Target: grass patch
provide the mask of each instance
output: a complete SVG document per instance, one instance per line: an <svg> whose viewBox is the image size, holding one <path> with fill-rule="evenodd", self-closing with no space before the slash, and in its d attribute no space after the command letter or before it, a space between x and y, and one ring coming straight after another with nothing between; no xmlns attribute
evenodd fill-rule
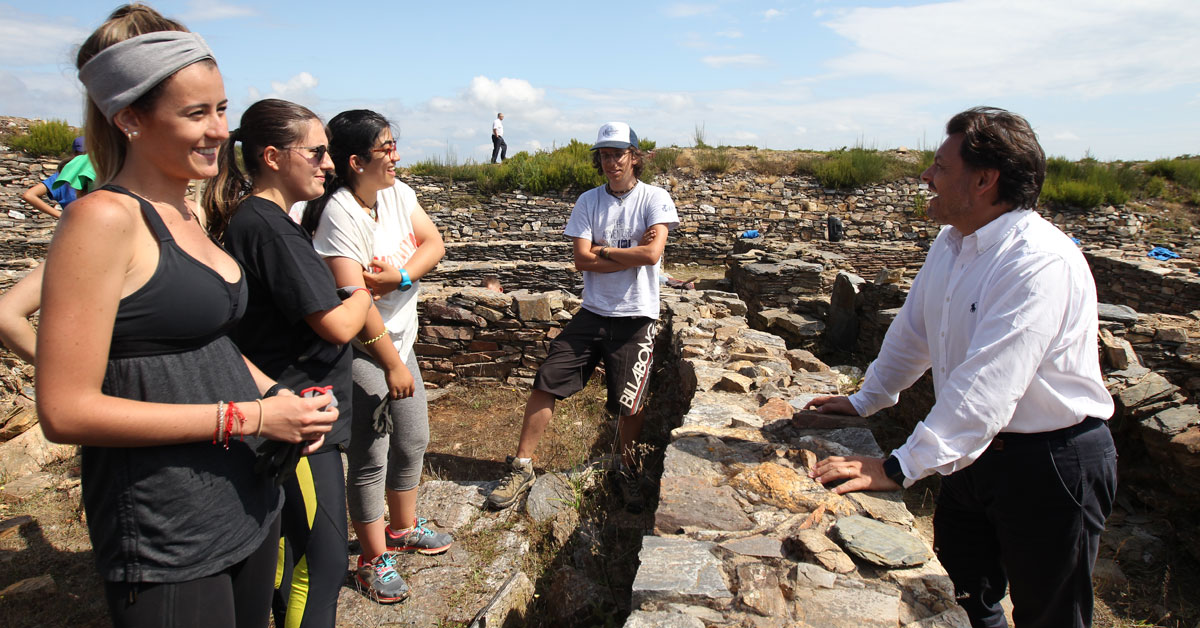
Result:
<svg viewBox="0 0 1200 628"><path fill-rule="evenodd" d="M29 154L41 156L52 156L63 155L70 151L75 137L79 133L64 120L51 120L44 122L38 122L31 125L27 133L9 138L8 143L11 148L22 151Z"/></svg>
<svg viewBox="0 0 1200 628"><path fill-rule="evenodd" d="M835 189L850 189L902 178L919 176L926 166L924 161L932 159L930 151L922 151L922 160L914 162L901 159L892 154L859 147L829 152L825 154L797 160L792 174L804 174L814 176L823 187Z"/></svg>
<svg viewBox="0 0 1200 628"><path fill-rule="evenodd" d="M1061 157L1052 157L1047 160L1046 178L1042 191L1041 198L1044 202L1061 204L1086 209L1094 208L1102 204L1123 204L1142 191L1149 179L1145 173L1127 163L1102 163L1089 157L1078 161L1071 161Z"/></svg>
<svg viewBox="0 0 1200 628"><path fill-rule="evenodd" d="M728 150L724 148L707 148L696 152L695 159L696 167L703 172L715 174L726 174L731 168L734 161Z"/></svg>

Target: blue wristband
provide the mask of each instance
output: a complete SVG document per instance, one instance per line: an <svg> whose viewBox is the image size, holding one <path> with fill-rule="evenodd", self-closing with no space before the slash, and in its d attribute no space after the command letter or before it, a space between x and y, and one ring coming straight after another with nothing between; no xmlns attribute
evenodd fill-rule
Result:
<svg viewBox="0 0 1200 628"><path fill-rule="evenodd" d="M412 282L410 278L409 274L405 268L401 268L399 272L401 272L402 280L398 287L400 291L406 291L412 288Z"/></svg>

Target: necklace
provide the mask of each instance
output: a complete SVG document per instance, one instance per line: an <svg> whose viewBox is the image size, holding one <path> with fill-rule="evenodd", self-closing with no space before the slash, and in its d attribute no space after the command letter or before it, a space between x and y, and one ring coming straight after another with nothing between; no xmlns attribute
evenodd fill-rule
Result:
<svg viewBox="0 0 1200 628"><path fill-rule="evenodd" d="M363 209L367 211L372 220L377 220L377 210L378 200L375 204L368 206L358 194L351 188L350 190L353 196Z"/></svg>
<svg viewBox="0 0 1200 628"><path fill-rule="evenodd" d="M628 189L621 191L613 190L610 184L606 184L605 187L606 191L612 196L617 199L619 205L623 205L624 201L628 196L637 186L637 181Z"/></svg>

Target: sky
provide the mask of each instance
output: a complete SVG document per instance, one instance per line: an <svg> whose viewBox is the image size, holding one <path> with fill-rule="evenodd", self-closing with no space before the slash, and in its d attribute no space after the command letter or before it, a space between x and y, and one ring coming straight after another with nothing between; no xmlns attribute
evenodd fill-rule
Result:
<svg viewBox="0 0 1200 628"><path fill-rule="evenodd" d="M1048 154L1078 159L1088 155L1104 160L1145 160L1200 152L1200 0L952 0L943 2L847 0L652 2L484 2L163 0L149 4L204 36L216 55L229 101L230 129L247 106L265 96L284 98L309 106L326 120L346 109L369 108L386 115L396 127L403 165L430 158L459 163L489 160L491 121L502 111L509 153L552 149L576 138L591 144L601 123L627 120L639 135L665 145L693 146L699 128L707 144L783 149L937 148L948 117L971 106L991 104L1029 118ZM117 4L74 0L12 4L0 0L0 114L82 123L83 92L72 63L77 47Z"/></svg>

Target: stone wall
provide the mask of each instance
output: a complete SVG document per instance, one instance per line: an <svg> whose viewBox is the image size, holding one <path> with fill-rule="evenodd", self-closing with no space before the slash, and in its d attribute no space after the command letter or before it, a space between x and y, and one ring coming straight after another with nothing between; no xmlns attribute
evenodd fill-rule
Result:
<svg viewBox="0 0 1200 628"><path fill-rule="evenodd" d="M1095 276L1100 301L1129 306L1140 311L1185 314L1200 309L1200 265L1195 257L1166 261L1155 260L1146 256L1147 248L1139 246L1133 248L1085 250L1084 254Z"/></svg>
<svg viewBox="0 0 1200 628"><path fill-rule="evenodd" d="M819 458L834 454L882 455L864 421L796 411L814 395L837 392L838 376L807 352L788 349L780 337L750 329L744 315L746 306L730 293L703 292L672 295L665 299L664 332L670 335L665 377L688 405L667 445L653 534L643 538L638 571L633 586L633 609L625 627L784 626L879 628L969 625L965 614L954 602L952 585L926 543L914 532L912 516L897 493L858 493L839 497L807 477L807 471Z"/></svg>

